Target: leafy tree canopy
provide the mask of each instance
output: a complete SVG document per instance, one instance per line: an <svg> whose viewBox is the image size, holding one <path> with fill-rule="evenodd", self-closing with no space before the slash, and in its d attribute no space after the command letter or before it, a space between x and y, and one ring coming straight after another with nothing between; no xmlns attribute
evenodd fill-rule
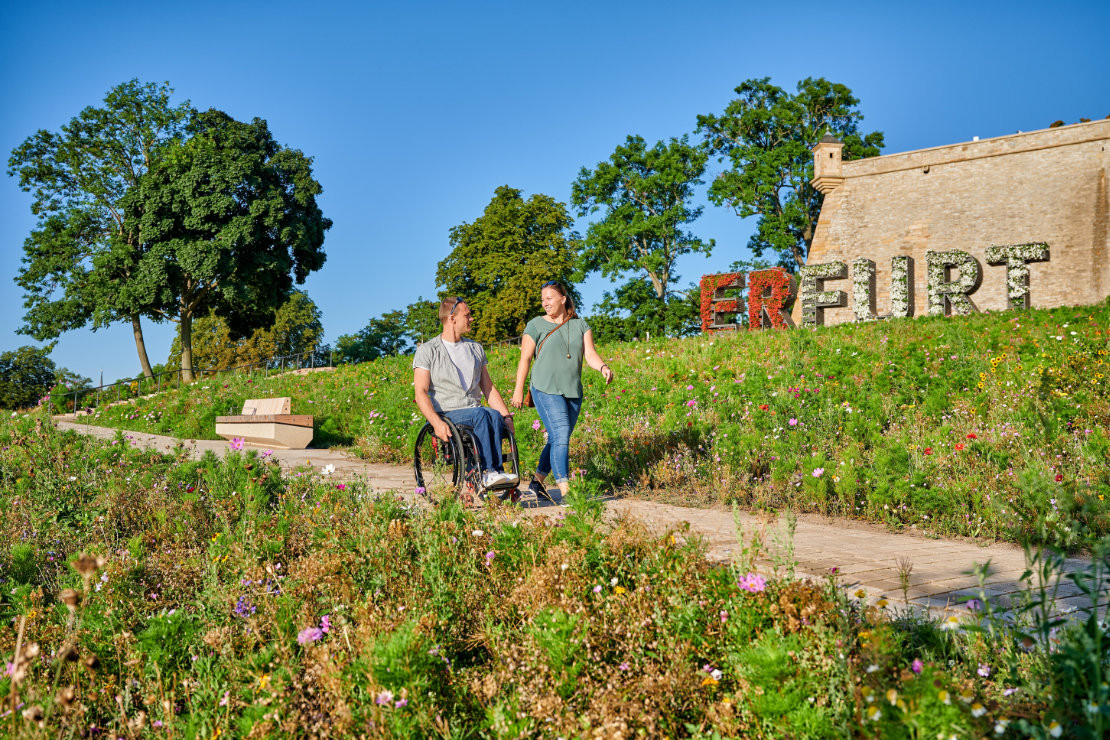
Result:
<svg viewBox="0 0 1110 740"><path fill-rule="evenodd" d="M700 184L708 156L701 147L690 145L685 137L657 143L649 149L641 136L628 136L625 143L617 147L610 159L599 163L592 171L583 167L572 187L572 203L577 207L579 217L602 211L601 218L590 225L580 253L578 266L582 274L597 271L614 280L629 272L643 272L650 281L657 302L662 302L676 279L675 264L679 255L694 252L710 255L714 241L703 241L681 227L700 217L703 208L690 206L694 186Z"/></svg>
<svg viewBox="0 0 1110 740"><path fill-rule="evenodd" d="M190 139L172 143L162 160L125 197L132 227L141 229L146 248L138 268L147 283L156 287L148 309L180 323L182 378L192 380L192 322L211 311L226 322L230 339L242 338L272 322L276 309L288 300L293 286L324 265L323 235L333 222L324 217L315 200L323 189L312 176L311 159L299 151L277 145L264 120L256 118L250 123L240 123L221 111L211 110L195 115L189 123Z"/></svg>
<svg viewBox="0 0 1110 740"><path fill-rule="evenodd" d="M704 135L708 151L730 167L715 178L708 192L710 202L732 208L740 217L759 216L756 231L749 241L749 247L757 258L768 252L777 257L784 268L793 271L804 264L815 232L823 195L809 184L813 176L813 148L827 132L842 140L844 161L878 155L884 141L882 132L861 133L858 126L863 117L857 107L859 102L848 87L819 78L806 78L797 84L797 94L790 94L763 78L747 80L735 89L738 97L727 105L722 115L698 115L698 132Z"/></svg>
<svg viewBox="0 0 1110 740"><path fill-rule="evenodd" d="M506 185L498 188L481 216L474 221L453 227L450 232L451 254L437 266L436 283L442 287L441 296L462 296L467 300L476 318L472 338L481 342L491 342L519 336L528 320L543 311L540 302L541 285L551 280L560 280L567 286L574 272L578 236L571 230L572 220L565 205L546 195L534 194L525 202L520 191Z"/></svg>
<svg viewBox="0 0 1110 740"><path fill-rule="evenodd" d="M0 353L0 408L15 409L33 406L54 386L56 369L55 363L49 358L50 348L41 349L30 346L22 346L16 350Z"/></svg>
<svg viewBox="0 0 1110 740"><path fill-rule="evenodd" d="M211 311L193 323L193 361L195 369L218 370L266 363L275 357L303 356L320 346L324 333L319 309L307 294L300 290L293 290L288 300L275 312L271 326L254 330L249 337L232 338L227 320ZM180 330L173 340L167 365L176 368L181 366Z"/></svg>
<svg viewBox="0 0 1110 740"><path fill-rule="evenodd" d="M8 175L17 176L21 189L32 194L31 209L39 221L25 241L23 263L15 281L25 292L26 314L20 332L40 340L56 338L60 333L90 325L95 329L120 321L131 321L140 362L147 376L150 372L140 321L152 289L135 272L142 245L141 233L129 226L124 197L159 159L167 144L181 139L190 109L188 102L170 105L171 88L166 84L143 84L134 79L110 89L101 107L87 107L57 132L39 130L14 149L8 161Z"/></svg>

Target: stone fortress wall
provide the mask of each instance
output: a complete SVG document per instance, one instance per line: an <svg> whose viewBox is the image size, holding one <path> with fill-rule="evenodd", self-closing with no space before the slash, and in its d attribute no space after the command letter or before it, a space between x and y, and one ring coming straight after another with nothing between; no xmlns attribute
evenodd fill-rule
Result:
<svg viewBox="0 0 1110 740"><path fill-rule="evenodd" d="M1030 263L1030 303L1034 308L1097 303L1110 294L1110 193L1108 189L1110 119L841 163L841 144L829 136L815 147L815 186L826 194L807 263L811 265L839 260L850 266L855 258L867 258L876 262L876 312L881 316L890 312L891 257L902 255L913 257L913 315L927 313L925 251L963 250L982 264L982 283L970 296L978 311L1009 309L1006 264L988 264L984 253L989 246L1047 242L1050 260ZM849 298L846 306L823 309L825 326L854 320L850 271L846 278L824 280L824 290L842 290ZM794 323L800 323L800 300L794 310Z"/></svg>

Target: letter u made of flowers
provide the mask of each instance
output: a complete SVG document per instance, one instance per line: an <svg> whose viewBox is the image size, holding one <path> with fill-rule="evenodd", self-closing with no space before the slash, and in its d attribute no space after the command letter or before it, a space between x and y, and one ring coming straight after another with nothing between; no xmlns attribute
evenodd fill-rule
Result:
<svg viewBox="0 0 1110 740"><path fill-rule="evenodd" d="M930 250L926 252L928 310L929 314L935 316L943 316L950 312L954 315L969 315L978 310L968 295L979 287L982 277L982 268L977 259L968 253L958 250L943 252L935 252ZM955 280L950 279L950 273L953 269L958 270L958 276Z"/></svg>
<svg viewBox="0 0 1110 740"><path fill-rule="evenodd" d="M1009 307L1016 310L1023 310L1030 308L1030 273L1028 262L1047 261L1050 255L1049 244L1041 242L1002 246L992 245L986 249L986 261L990 264L998 264L1005 263L1007 267L1007 280Z"/></svg>
<svg viewBox="0 0 1110 740"><path fill-rule="evenodd" d="M913 259L909 256L894 256L891 261L890 313L882 316L877 315L876 306L876 265L871 259L859 258L852 262L852 280L853 310L857 323L879 319L912 317L913 313Z"/></svg>
<svg viewBox="0 0 1110 740"><path fill-rule="evenodd" d="M847 297L843 290L823 290L825 280L847 278L847 265L839 260L827 263L807 265L800 268L800 293L802 304L802 326L820 326L824 324L824 308L846 306Z"/></svg>

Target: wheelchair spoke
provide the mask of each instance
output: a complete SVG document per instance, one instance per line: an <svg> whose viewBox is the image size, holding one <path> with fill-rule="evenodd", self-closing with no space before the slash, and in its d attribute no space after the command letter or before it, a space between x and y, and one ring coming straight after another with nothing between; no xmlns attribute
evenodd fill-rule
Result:
<svg viewBox="0 0 1110 740"><path fill-rule="evenodd" d="M433 503L440 503L454 496L460 473L459 455L456 442L450 439L445 441L436 437L430 425L425 425L417 437L414 453L414 469L417 486L424 489L423 495Z"/></svg>

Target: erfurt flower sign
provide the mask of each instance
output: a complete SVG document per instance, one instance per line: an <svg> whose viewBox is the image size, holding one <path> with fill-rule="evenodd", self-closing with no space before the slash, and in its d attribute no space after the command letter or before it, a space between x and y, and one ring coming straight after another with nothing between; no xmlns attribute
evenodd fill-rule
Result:
<svg viewBox="0 0 1110 740"><path fill-rule="evenodd" d="M875 262L865 258L854 259L850 265L840 261L802 266L797 279L780 268L743 273L732 273L703 276L701 282L701 315L703 332L736 329L740 324L725 321L724 316L744 314L744 303L739 294L747 283L749 329L789 328L794 325L788 311L796 294L801 306L802 326L823 326L823 309L848 306L848 297L844 290L827 288L825 282L850 278L852 309L856 322L915 315L913 298L914 262L910 256L896 256L891 259L890 313L879 316L876 311ZM969 296L981 285L983 268L975 257L965 251L953 250L944 252L927 251L924 256L928 315L968 315L977 309ZM1016 309L1029 308L1029 263L1049 260L1049 246L1045 243L1029 243L1020 245L991 246L985 251L988 264L1006 264L1009 307Z"/></svg>

